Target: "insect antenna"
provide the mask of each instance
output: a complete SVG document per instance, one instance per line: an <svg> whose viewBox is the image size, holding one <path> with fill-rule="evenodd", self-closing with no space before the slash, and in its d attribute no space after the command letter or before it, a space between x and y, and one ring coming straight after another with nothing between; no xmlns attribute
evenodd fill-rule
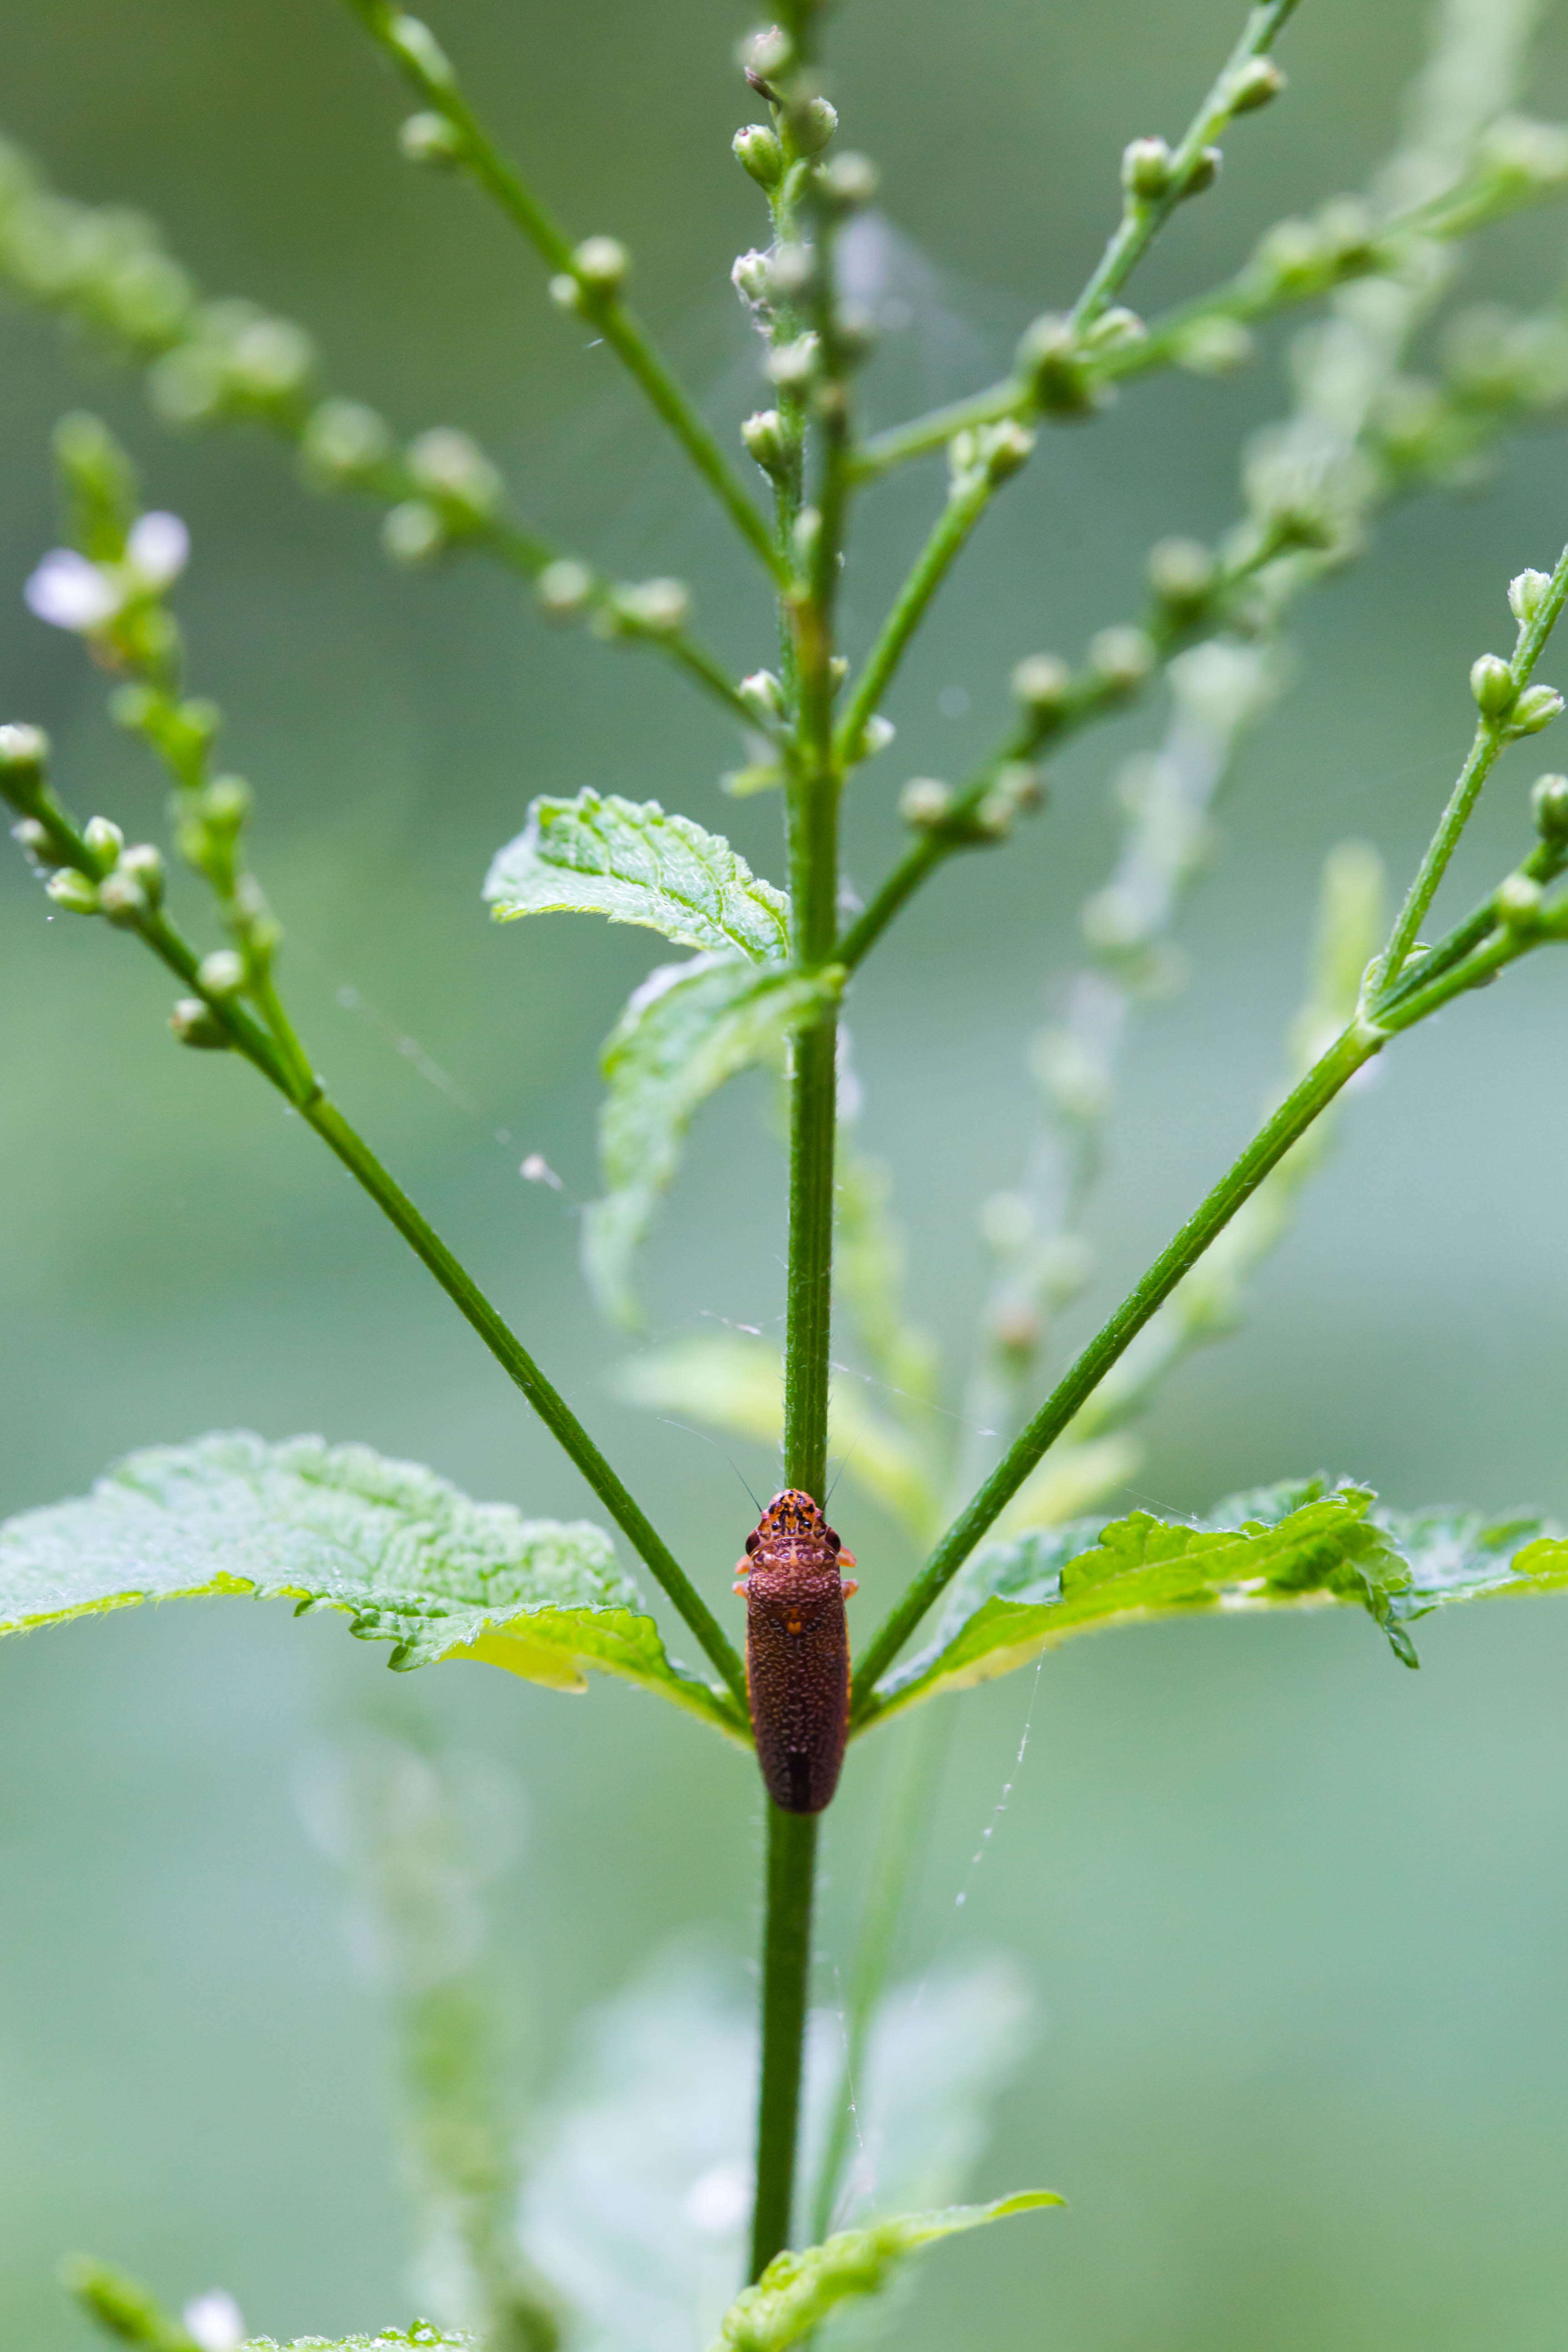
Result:
<svg viewBox="0 0 1568 2352"><path fill-rule="evenodd" d="M704 1432L664 1415L655 1415L663 1424L700 1439L720 1452L744 1489L756 1509L759 1518L763 1515L765 1508L731 1457L719 1442Z"/></svg>

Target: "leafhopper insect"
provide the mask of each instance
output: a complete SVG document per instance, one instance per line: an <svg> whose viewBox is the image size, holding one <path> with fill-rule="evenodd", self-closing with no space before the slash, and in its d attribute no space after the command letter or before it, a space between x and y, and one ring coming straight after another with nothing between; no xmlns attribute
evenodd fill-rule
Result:
<svg viewBox="0 0 1568 2352"><path fill-rule="evenodd" d="M783 1811L815 1814L828 1805L838 1780L848 1732L849 1655L845 1601L858 1588L841 1572L857 1564L810 1496L790 1488L776 1496L746 1541L735 1588L747 1601L746 1670L751 1714L759 1763L770 1797Z"/></svg>

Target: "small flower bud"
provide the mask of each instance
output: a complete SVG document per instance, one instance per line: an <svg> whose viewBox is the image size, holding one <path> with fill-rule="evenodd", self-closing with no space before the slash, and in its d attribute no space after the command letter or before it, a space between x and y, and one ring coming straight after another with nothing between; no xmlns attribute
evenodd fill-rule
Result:
<svg viewBox="0 0 1568 2352"><path fill-rule="evenodd" d="M247 974L244 958L234 949L221 949L211 952L201 961L197 972L198 982L208 996L223 999L236 996L245 985Z"/></svg>
<svg viewBox="0 0 1568 2352"><path fill-rule="evenodd" d="M682 583L670 578L656 578L644 583L620 585L611 592L612 634L617 622L626 633L667 637L679 632L688 619L690 608L689 592Z"/></svg>
<svg viewBox="0 0 1568 2352"><path fill-rule="evenodd" d="M816 372L820 355L820 341L816 332L807 332L771 352L766 362L766 373L782 391L801 392L808 386Z"/></svg>
<svg viewBox="0 0 1568 2352"><path fill-rule="evenodd" d="M994 789L985 793L975 807L970 821L970 828L973 838L983 842L1000 842L1010 835L1016 810L1007 793Z"/></svg>
<svg viewBox="0 0 1568 2352"><path fill-rule="evenodd" d="M45 862L51 845L51 836L48 827L36 818L21 818L11 829L11 836L30 858L39 863Z"/></svg>
<svg viewBox="0 0 1568 2352"><path fill-rule="evenodd" d="M792 299L803 295L812 285L817 271L817 253L812 245L797 240L787 240L776 246L768 260L770 286L773 292Z"/></svg>
<svg viewBox="0 0 1568 2352"><path fill-rule="evenodd" d="M1534 928L1541 910L1542 893L1541 886L1525 875L1517 873L1507 877L1493 894L1492 908L1498 920L1508 929L1524 930Z"/></svg>
<svg viewBox="0 0 1568 2352"><path fill-rule="evenodd" d="M1172 152L1164 138L1153 136L1135 139L1124 149L1121 163L1122 186L1129 196L1142 202L1157 201L1167 194L1171 184Z"/></svg>
<svg viewBox="0 0 1568 2352"><path fill-rule="evenodd" d="M814 560L821 534L822 520L820 509L813 504L802 508L791 529L790 536L792 551L797 563L803 567L808 567Z"/></svg>
<svg viewBox="0 0 1568 2352"><path fill-rule="evenodd" d="M441 514L424 499L404 501L389 510L384 520L381 535L384 551L392 561L412 568L432 561L445 550L447 531Z"/></svg>
<svg viewBox="0 0 1568 2352"><path fill-rule="evenodd" d="M83 830L83 839L95 856L108 863L116 859L123 845L123 833L117 824L104 816L96 815L89 820Z"/></svg>
<svg viewBox="0 0 1568 2352"><path fill-rule="evenodd" d="M784 70L793 62L794 46L789 35L781 27L773 26L752 34L740 46L739 59L743 70L767 79Z"/></svg>
<svg viewBox="0 0 1568 2352"><path fill-rule="evenodd" d="M797 152L807 157L819 153L829 143L838 126L837 111L826 98L816 95L806 100L804 104L790 109L787 120L788 131Z"/></svg>
<svg viewBox="0 0 1568 2352"><path fill-rule="evenodd" d="M466 144L459 128L446 114L424 110L405 119L398 130L398 144L401 154L409 162L437 168L449 168L462 160Z"/></svg>
<svg viewBox="0 0 1568 2352"><path fill-rule="evenodd" d="M45 885L47 894L56 905L69 911L83 914L97 914L100 910L99 888L89 876L73 867L63 867L49 876Z"/></svg>
<svg viewBox="0 0 1568 2352"><path fill-rule="evenodd" d="M1080 338L1083 350L1096 353L1133 348L1147 341L1148 330L1144 320L1126 305L1112 305L1089 324Z"/></svg>
<svg viewBox="0 0 1568 2352"><path fill-rule="evenodd" d="M235 338L227 355L226 373L236 394L265 408L289 400L305 386L316 362L315 345L302 329L289 320L261 317L246 325Z"/></svg>
<svg viewBox="0 0 1568 2352"><path fill-rule="evenodd" d="M137 886L146 907L153 909L162 902L165 880L163 860L157 847L151 844L137 844L127 848L121 853L115 870L118 876L126 877Z"/></svg>
<svg viewBox="0 0 1568 2352"><path fill-rule="evenodd" d="M1489 652L1477 658L1468 675L1471 692L1484 719L1496 720L1508 715L1516 702L1518 691L1510 664L1500 657Z"/></svg>
<svg viewBox="0 0 1568 2352"><path fill-rule="evenodd" d="M589 604L595 587L594 576L584 565L572 559L560 559L547 565L538 578L535 593L540 605L552 619L568 620L579 617Z"/></svg>
<svg viewBox="0 0 1568 2352"><path fill-rule="evenodd" d="M424 22L412 15L401 14L394 17L385 36L389 46L419 79L434 88L448 89L456 87L456 78L450 63L433 33Z"/></svg>
<svg viewBox="0 0 1568 2352"><path fill-rule="evenodd" d="M1544 685L1536 685L1526 689L1518 698L1509 715L1509 735L1514 739L1531 735L1542 730L1561 714L1564 707L1564 698L1558 690Z"/></svg>
<svg viewBox="0 0 1568 2352"><path fill-rule="evenodd" d="M776 289L768 255L754 248L736 257L731 271L731 283L742 301L753 311L761 310L769 305Z"/></svg>
<svg viewBox="0 0 1568 2352"><path fill-rule="evenodd" d="M770 191L777 186L787 166L782 144L774 131L766 126L752 123L737 131L732 142L732 151L741 165L758 184Z"/></svg>
<svg viewBox="0 0 1568 2352"><path fill-rule="evenodd" d="M1096 393L1086 370L1080 344L1068 319L1048 312L1037 319L1026 331L1017 348L1015 363L1037 405L1047 413L1062 415L1089 414L1097 404Z"/></svg>
<svg viewBox="0 0 1568 2352"><path fill-rule="evenodd" d="M837 209L852 212L872 203L879 184L876 166L864 154L846 151L818 168L815 184L825 201Z"/></svg>
<svg viewBox="0 0 1568 2352"><path fill-rule="evenodd" d="M420 493L467 518L482 519L493 513L500 500L504 485L497 469L468 435L449 427L435 427L420 435L409 446L405 456L409 473Z"/></svg>
<svg viewBox="0 0 1568 2352"><path fill-rule="evenodd" d="M792 461L793 446L779 410L770 409L755 414L744 421L741 428L742 438L749 454L769 477L776 478L788 471Z"/></svg>
<svg viewBox="0 0 1568 2352"><path fill-rule="evenodd" d="M630 269L630 257L625 246L615 237L600 235L586 238L575 247L572 258L576 279L587 294L597 300L606 299L618 292Z"/></svg>
<svg viewBox="0 0 1568 2352"><path fill-rule="evenodd" d="M1536 828L1543 840L1561 845L1568 842L1568 776L1547 772L1538 779L1531 791L1531 813Z"/></svg>
<svg viewBox="0 0 1568 2352"><path fill-rule="evenodd" d="M217 831L233 835L238 833L250 811L253 796L250 788L244 779L237 775L225 775L212 781L201 793L199 806L204 821Z"/></svg>
<svg viewBox="0 0 1568 2352"><path fill-rule="evenodd" d="M1066 709L1071 691L1073 678L1067 664L1058 657L1046 653L1025 657L1014 668L1011 679L1012 691L1016 699L1037 719L1055 718Z"/></svg>
<svg viewBox="0 0 1568 2352"><path fill-rule="evenodd" d="M1223 159L1221 150L1216 146L1211 145L1203 149L1191 165L1179 193L1184 199L1204 193L1214 184L1219 174Z"/></svg>
<svg viewBox="0 0 1568 2352"><path fill-rule="evenodd" d="M1175 618L1194 617L1204 610L1213 593L1217 571L1211 551L1192 539L1172 538L1158 542L1150 551L1147 568L1150 587L1158 603Z"/></svg>
<svg viewBox="0 0 1568 2352"><path fill-rule="evenodd" d="M118 866L99 886L99 909L112 923L121 928L134 928L149 910L149 898L137 874Z"/></svg>
<svg viewBox="0 0 1568 2352"><path fill-rule="evenodd" d="M1514 577L1508 589L1508 602L1514 617L1522 624L1528 624L1534 616L1551 585L1551 576L1540 571L1528 569Z"/></svg>
<svg viewBox="0 0 1568 2352"><path fill-rule="evenodd" d="M363 404L346 399L331 399L320 404L311 413L301 436L301 455L308 472L322 482L334 483L364 479L392 457L395 440L390 428L375 411Z"/></svg>
<svg viewBox="0 0 1568 2352"><path fill-rule="evenodd" d="M737 689L739 696L765 724L784 719L787 708L784 688L778 677L769 670L761 669L742 679Z"/></svg>
<svg viewBox="0 0 1568 2352"><path fill-rule="evenodd" d="M1223 316L1195 321L1180 335L1172 352L1177 364L1190 373L1210 377L1226 374L1249 362L1256 352L1256 340L1240 321Z"/></svg>
<svg viewBox="0 0 1568 2352"><path fill-rule="evenodd" d="M997 769L993 790L1006 800L1012 809L1018 812L1034 811L1043 805L1046 794L1044 782L1038 769L1030 761L1006 761Z"/></svg>
<svg viewBox="0 0 1568 2352"><path fill-rule="evenodd" d="M977 429L973 436L975 463L992 486L1000 485L1022 468L1036 446L1036 436L1030 429L1015 420L1005 420Z"/></svg>
<svg viewBox="0 0 1568 2352"><path fill-rule="evenodd" d="M1131 693L1148 678L1155 664L1155 648L1146 631L1137 627L1117 626L1100 631L1091 641L1089 650L1090 665L1103 686L1118 693Z"/></svg>
<svg viewBox="0 0 1568 2352"><path fill-rule="evenodd" d="M1256 57L1245 67L1231 85L1229 101L1232 113L1237 115L1256 110L1273 100L1286 88L1286 77L1273 60L1265 57Z"/></svg>
<svg viewBox="0 0 1568 2352"><path fill-rule="evenodd" d="M927 777L917 777L908 782L899 797L899 814L906 824L919 830L931 831L943 824L952 813L954 796L950 786L941 781Z"/></svg>
<svg viewBox="0 0 1568 2352"><path fill-rule="evenodd" d="M889 747L895 738L896 730L892 722L881 714L874 714L865 722L854 757L861 761L872 759Z"/></svg>
<svg viewBox="0 0 1568 2352"><path fill-rule="evenodd" d="M193 1048L216 1050L227 1048L231 1042L223 1025L209 1005L197 997L184 997L176 1001L170 1018L170 1027L178 1042Z"/></svg>
<svg viewBox="0 0 1568 2352"><path fill-rule="evenodd" d="M577 277L569 273L558 273L550 278L547 290L551 300L562 310L580 315L584 308L583 289Z"/></svg>
<svg viewBox="0 0 1568 2352"><path fill-rule="evenodd" d="M41 729L24 723L13 722L0 725L0 781L29 779L36 781L42 770L48 752L47 738Z"/></svg>

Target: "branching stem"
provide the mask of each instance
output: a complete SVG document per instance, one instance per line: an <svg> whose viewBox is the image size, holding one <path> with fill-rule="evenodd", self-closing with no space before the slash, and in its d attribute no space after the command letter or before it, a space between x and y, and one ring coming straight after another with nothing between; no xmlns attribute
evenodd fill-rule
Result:
<svg viewBox="0 0 1568 2352"><path fill-rule="evenodd" d="M1270 1171L1384 1040L1380 1029L1358 1022L1346 1030L1289 1096L1183 1226L1074 1363L938 1545L925 1565L861 1654L855 1676L854 1710L858 1720L872 1712L875 1684L1020 1486L1132 1340Z"/></svg>
<svg viewBox="0 0 1568 2352"><path fill-rule="evenodd" d="M454 160L515 225L555 274L576 278L575 251L567 236L510 163L502 156L463 94L449 64L423 26L416 27L424 41L408 37L409 20L384 0L348 0L349 6L427 106L449 125L457 142ZM646 331L616 291L593 304L593 321L771 575L779 576L778 558L764 519L706 424L660 358Z"/></svg>

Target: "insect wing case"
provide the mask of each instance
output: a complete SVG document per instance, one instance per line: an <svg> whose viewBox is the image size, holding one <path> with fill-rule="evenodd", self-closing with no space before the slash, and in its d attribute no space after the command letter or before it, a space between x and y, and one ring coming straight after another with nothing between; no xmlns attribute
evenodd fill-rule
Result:
<svg viewBox="0 0 1568 2352"><path fill-rule="evenodd" d="M747 1542L747 1675L752 1719L762 1776L774 1803L787 1811L814 1814L827 1806L838 1781L848 1730L849 1655L839 1540L810 1496L789 1489L773 1500Z"/></svg>

